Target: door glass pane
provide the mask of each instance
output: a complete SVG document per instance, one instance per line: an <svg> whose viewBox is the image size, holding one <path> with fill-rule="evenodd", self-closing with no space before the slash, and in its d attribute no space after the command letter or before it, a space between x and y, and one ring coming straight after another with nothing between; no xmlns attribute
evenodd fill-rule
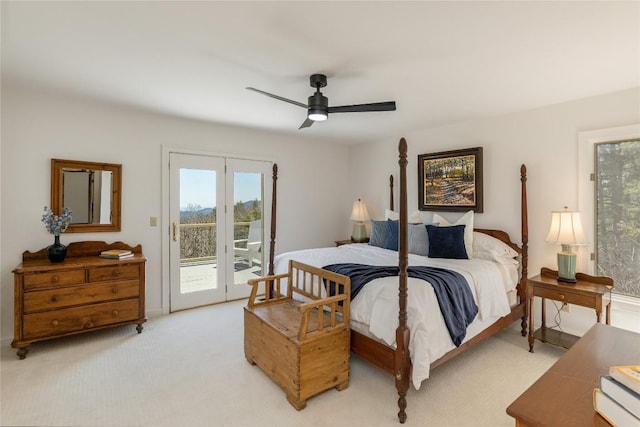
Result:
<svg viewBox="0 0 640 427"><path fill-rule="evenodd" d="M597 274L612 277L614 281L613 292L631 296L640 297L640 282L637 278L640 267L640 140L596 144L596 154L596 264Z"/></svg>
<svg viewBox="0 0 640 427"><path fill-rule="evenodd" d="M217 288L216 205L216 172L212 170L203 170L180 168L180 220L179 224L180 242L180 293L184 294L188 293Z"/></svg>
<svg viewBox="0 0 640 427"><path fill-rule="evenodd" d="M246 284L248 279L259 277L263 275L264 244L263 239L264 234L263 213L263 177L262 173L234 172L234 198L234 207L233 211L234 225L234 284Z"/></svg>

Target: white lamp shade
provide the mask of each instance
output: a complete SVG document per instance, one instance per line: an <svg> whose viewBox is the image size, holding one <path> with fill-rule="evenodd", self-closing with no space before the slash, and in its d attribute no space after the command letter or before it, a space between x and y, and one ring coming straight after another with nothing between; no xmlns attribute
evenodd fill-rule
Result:
<svg viewBox="0 0 640 427"><path fill-rule="evenodd" d="M351 216L350 218L351 220L361 222L369 220L369 215L367 210L366 205L360 198L354 202Z"/></svg>
<svg viewBox="0 0 640 427"><path fill-rule="evenodd" d="M565 211L556 211L552 212L551 226L545 241L567 245L583 245L588 243L581 221L580 212L571 212L565 209Z"/></svg>

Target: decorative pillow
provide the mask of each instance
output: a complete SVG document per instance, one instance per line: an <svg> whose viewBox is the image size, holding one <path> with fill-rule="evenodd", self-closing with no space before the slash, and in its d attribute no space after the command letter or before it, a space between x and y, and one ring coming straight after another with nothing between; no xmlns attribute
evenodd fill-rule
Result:
<svg viewBox="0 0 640 427"><path fill-rule="evenodd" d="M512 248L498 239L486 234L474 231L473 236L473 247L474 257L478 251L479 252L491 253L499 257L512 259L518 256L518 253Z"/></svg>
<svg viewBox="0 0 640 427"><path fill-rule="evenodd" d="M424 224L408 224L408 251L409 253L423 256L427 256L429 248L428 243L428 235L426 227Z"/></svg>
<svg viewBox="0 0 640 427"><path fill-rule="evenodd" d="M469 259L465 247L465 225L442 226L426 225L428 235L429 247L428 256L431 258Z"/></svg>
<svg viewBox="0 0 640 427"><path fill-rule="evenodd" d="M433 223L438 223L442 226L463 225L465 226L464 233L464 241L466 252L469 258L473 258L473 240L474 216L474 212L471 210L466 213L454 223L451 223L436 213L434 213L433 218Z"/></svg>
<svg viewBox="0 0 640 427"><path fill-rule="evenodd" d="M500 263L504 265L518 265L519 261L515 258L519 255L514 249L498 239L480 232L474 232L474 239L473 243L474 251L474 257Z"/></svg>
<svg viewBox="0 0 640 427"><path fill-rule="evenodd" d="M369 245L385 248L386 246L387 226L387 221L382 221L370 220L371 228L371 233L369 243Z"/></svg>
<svg viewBox="0 0 640 427"><path fill-rule="evenodd" d="M499 263L505 265L518 265L519 261L514 258L508 258L500 255L494 251L474 250L474 258L487 260Z"/></svg>
<svg viewBox="0 0 640 427"><path fill-rule="evenodd" d="M399 221L387 220L387 231L385 245L384 247L391 250L398 251L399 245L398 237L399 231Z"/></svg>
<svg viewBox="0 0 640 427"><path fill-rule="evenodd" d="M418 209L408 216L408 223L422 223L422 220L421 213ZM390 220L399 220L399 213L388 209L385 209L385 219Z"/></svg>

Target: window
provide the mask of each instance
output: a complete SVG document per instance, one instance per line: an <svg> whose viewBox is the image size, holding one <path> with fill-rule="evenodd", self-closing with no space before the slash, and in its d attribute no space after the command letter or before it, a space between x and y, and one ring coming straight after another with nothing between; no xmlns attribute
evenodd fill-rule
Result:
<svg viewBox="0 0 640 427"><path fill-rule="evenodd" d="M640 275L640 246L638 242L638 234L622 232L631 226L636 230L640 227L639 221L640 215L640 176L634 172L639 166L638 141L640 141L640 123L630 125L578 132L578 210L582 212L583 225L589 242L587 246L578 247L577 270L588 274L597 275L607 274L614 278L614 299L635 314L640 314L640 284L637 279ZM629 240L634 236L635 242L630 252L622 250L630 247ZM634 148L634 158L623 158L629 155L630 147ZM633 281L633 274L636 278L636 283L629 285L629 276ZM624 267L617 272L613 271L616 265ZM630 226L630 217L635 222ZM624 142L634 143L628 145Z"/></svg>
<svg viewBox="0 0 640 427"><path fill-rule="evenodd" d="M613 277L615 285L613 291L626 296L640 297L640 282L638 278L640 271L640 139L598 143L594 144L595 165L595 268L596 274Z"/></svg>

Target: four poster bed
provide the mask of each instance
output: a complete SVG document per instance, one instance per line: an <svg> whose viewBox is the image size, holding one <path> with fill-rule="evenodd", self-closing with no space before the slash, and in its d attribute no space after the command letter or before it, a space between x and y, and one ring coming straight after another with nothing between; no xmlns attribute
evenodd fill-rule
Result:
<svg viewBox="0 0 640 427"><path fill-rule="evenodd" d="M367 286L358 287L359 280L351 276L351 352L394 376L398 394L399 420L403 424L406 420L407 392L412 381L417 390L423 380L428 378L430 369L443 363L521 318L522 335L526 336L526 294L528 226L526 192L526 166L520 167L522 247L513 243L507 233L499 230L475 229L473 233L475 257L471 257L471 246L466 247L470 259L447 259L443 257L428 257L409 250L415 226L424 229L426 224L409 224L407 206L407 144L403 137L399 144L399 217L397 223L397 251L370 244L354 244L331 248L310 249L281 254L274 258L273 252L275 237L275 167L271 231L271 250L269 264L269 275L285 272L290 259L342 273L344 268L377 267L379 275L372 279ZM467 310L468 321L460 325L446 315L437 285L438 278L425 279L419 274L425 270L447 270L465 279L477 308ZM391 177L390 209L393 210L393 177ZM452 224L435 224L436 229L455 228L443 226ZM396 271L388 274L387 270L391 264ZM428 224L429 238L433 238L431 231ZM424 286L426 279L433 286Z"/></svg>

